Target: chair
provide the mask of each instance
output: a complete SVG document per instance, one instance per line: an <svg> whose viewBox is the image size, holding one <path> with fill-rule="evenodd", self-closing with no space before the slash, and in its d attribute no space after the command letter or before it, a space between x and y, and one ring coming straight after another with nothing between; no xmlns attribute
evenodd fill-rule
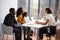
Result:
<svg viewBox="0 0 60 40"><path fill-rule="evenodd" d="M48 34L47 32L47 39L50 40L51 40L50 36L52 35L53 37L56 33L56 27L48 27L47 30ZM52 29L53 29L53 30L52 31ZM53 31L54 31L54 32L53 33Z"/></svg>
<svg viewBox="0 0 60 40"><path fill-rule="evenodd" d="M14 36L13 29L11 26L7 26L3 24L2 24L3 36L3 40L4 40L4 34L7 34L7 40L8 40L8 36L11 35L13 35L13 40L14 40Z"/></svg>
<svg viewBox="0 0 60 40"><path fill-rule="evenodd" d="M2 26L0 22L0 40L2 40L3 33L2 30Z"/></svg>

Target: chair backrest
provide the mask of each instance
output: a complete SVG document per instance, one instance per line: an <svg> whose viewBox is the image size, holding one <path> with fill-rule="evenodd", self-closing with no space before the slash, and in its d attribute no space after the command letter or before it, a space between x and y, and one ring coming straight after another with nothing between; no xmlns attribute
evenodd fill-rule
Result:
<svg viewBox="0 0 60 40"><path fill-rule="evenodd" d="M2 28L2 24L0 22L0 36L4 35L3 34Z"/></svg>
<svg viewBox="0 0 60 40"><path fill-rule="evenodd" d="M13 27L4 25L3 23L2 25L2 29L4 34L13 34Z"/></svg>

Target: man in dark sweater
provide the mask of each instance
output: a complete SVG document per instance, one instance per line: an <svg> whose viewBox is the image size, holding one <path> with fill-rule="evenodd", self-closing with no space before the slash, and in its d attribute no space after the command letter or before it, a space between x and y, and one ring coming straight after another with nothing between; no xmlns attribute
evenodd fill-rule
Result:
<svg viewBox="0 0 60 40"><path fill-rule="evenodd" d="M10 8L9 11L10 13L6 15L6 16L3 23L4 25L13 27L13 31L15 34L15 36L16 40L21 40L21 28L17 26L17 23L15 19L15 9L14 8Z"/></svg>

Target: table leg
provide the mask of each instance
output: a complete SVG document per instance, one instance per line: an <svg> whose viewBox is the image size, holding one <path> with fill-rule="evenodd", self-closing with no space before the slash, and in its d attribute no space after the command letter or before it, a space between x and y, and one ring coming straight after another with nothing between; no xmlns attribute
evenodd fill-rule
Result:
<svg viewBox="0 0 60 40"><path fill-rule="evenodd" d="M39 29L37 27L37 40L39 40Z"/></svg>
<svg viewBox="0 0 60 40"><path fill-rule="evenodd" d="M23 27L21 27L21 40L24 40L24 38L23 35L24 37L23 32Z"/></svg>

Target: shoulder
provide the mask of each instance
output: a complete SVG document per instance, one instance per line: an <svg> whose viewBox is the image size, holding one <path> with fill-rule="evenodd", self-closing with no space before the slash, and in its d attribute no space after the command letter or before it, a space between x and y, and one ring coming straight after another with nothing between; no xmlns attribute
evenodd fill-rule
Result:
<svg viewBox="0 0 60 40"><path fill-rule="evenodd" d="M26 18L28 17L23 17Z"/></svg>
<svg viewBox="0 0 60 40"><path fill-rule="evenodd" d="M47 14L47 18L48 17L54 16L51 14Z"/></svg>
<svg viewBox="0 0 60 40"><path fill-rule="evenodd" d="M51 15L49 14L48 13L45 17L46 19L50 19Z"/></svg>
<svg viewBox="0 0 60 40"><path fill-rule="evenodd" d="M11 18L10 15L11 14L8 14L5 16L5 20L7 20Z"/></svg>
<svg viewBox="0 0 60 40"><path fill-rule="evenodd" d="M10 15L11 14L7 14L6 17L9 17Z"/></svg>
<svg viewBox="0 0 60 40"><path fill-rule="evenodd" d="M24 20L27 20L27 17L24 17Z"/></svg>
<svg viewBox="0 0 60 40"><path fill-rule="evenodd" d="M49 14L49 17L54 17L53 14Z"/></svg>
<svg viewBox="0 0 60 40"><path fill-rule="evenodd" d="M19 15L18 18L22 18L23 16L24 15Z"/></svg>

